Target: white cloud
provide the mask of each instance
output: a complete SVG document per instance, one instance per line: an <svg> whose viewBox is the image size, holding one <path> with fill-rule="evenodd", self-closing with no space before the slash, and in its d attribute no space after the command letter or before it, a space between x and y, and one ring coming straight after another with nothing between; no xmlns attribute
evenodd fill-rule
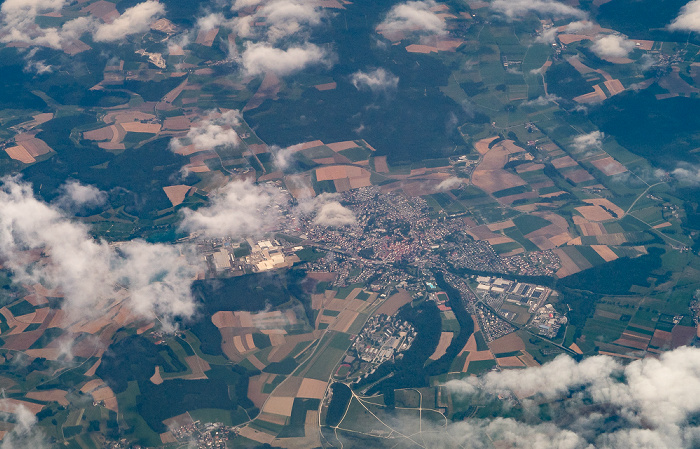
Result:
<svg viewBox="0 0 700 449"><path fill-rule="evenodd" d="M351 83L359 90L369 90L373 92L385 92L396 89L399 82L399 78L391 73L382 68L379 68L369 72L357 71L351 75Z"/></svg>
<svg viewBox="0 0 700 449"><path fill-rule="evenodd" d="M268 72L272 72L279 76L285 76L302 70L309 66L316 65L330 66L332 63L332 56L329 52L314 44L308 43L298 46L292 46L286 49L282 49L274 47L267 43L249 43L241 56L241 61L244 71L249 75L260 75Z"/></svg>
<svg viewBox="0 0 700 449"><path fill-rule="evenodd" d="M296 208L295 213L303 215L313 215L312 223L319 226L330 227L339 227L356 224L356 218L353 211L342 205L339 201L340 195L331 193L323 193L313 198L302 202Z"/></svg>
<svg viewBox="0 0 700 449"><path fill-rule="evenodd" d="M197 232L209 237L232 237L237 238L262 235L267 231L275 229L281 218L281 209L287 200L279 189L271 185L265 184L255 184L249 181L234 180L210 195L210 204L195 211L188 209L183 210L183 219L181 223L181 229L190 232Z"/></svg>
<svg viewBox="0 0 700 449"><path fill-rule="evenodd" d="M576 150L580 152L587 151L593 149L600 149L602 146L602 139L604 138L604 134L599 131L594 131L589 133L576 136L573 141L573 146Z"/></svg>
<svg viewBox="0 0 700 449"><path fill-rule="evenodd" d="M176 150L189 143L199 150L210 150L219 147L235 147L239 145L241 141L233 127L240 125L241 115L238 110L232 110L222 113L210 112L206 118L199 122L189 130L186 136L186 140L175 138L170 143L170 149Z"/></svg>
<svg viewBox="0 0 700 449"><path fill-rule="evenodd" d="M166 325L176 316L190 317L194 312L195 307L189 288L195 272L188 249L183 247L152 244L137 240L126 242L116 246L92 238L84 224L69 220L58 208L34 198L30 185L13 178L3 178L0 190L0 256L5 266L13 272L15 282L40 283L49 288L57 288L65 294L64 310L75 318L92 317L104 313L105 308L123 301L142 318L150 319L161 317ZM31 250L40 250L47 256L38 263L28 263L25 252Z"/></svg>
<svg viewBox="0 0 700 449"><path fill-rule="evenodd" d="M445 179L437 185L437 190L442 191L451 190L459 187L463 185L463 181L459 178L454 176Z"/></svg>
<svg viewBox="0 0 700 449"><path fill-rule="evenodd" d="M85 207L92 207L104 204L107 199L107 194L94 186L81 184L79 181L70 180L60 188L62 192L57 201L57 205L65 209L71 209Z"/></svg>
<svg viewBox="0 0 700 449"><path fill-rule="evenodd" d="M591 47L592 51L599 57L604 58L626 58L629 54L635 47L634 41L629 40L621 36L615 35L609 35L598 38L594 41Z"/></svg>
<svg viewBox="0 0 700 449"><path fill-rule="evenodd" d="M308 30L309 27L319 25L323 17L323 11L320 7L309 2L304 2L292 0L274 0L269 2L257 9L254 15L249 17L256 19L263 17L265 18L266 33L268 40L273 42L286 37Z"/></svg>
<svg viewBox="0 0 700 449"><path fill-rule="evenodd" d="M148 31L151 23L165 14L165 7L157 1L153 0L149 0L138 4L125 10L123 14L112 22L99 25L94 33L93 38L98 42L110 42L120 40L131 34L142 33Z"/></svg>
<svg viewBox="0 0 700 449"><path fill-rule="evenodd" d="M535 38L535 42L547 44L552 44L556 42L556 37L558 33L558 29L555 27L550 27L552 28L545 29Z"/></svg>
<svg viewBox="0 0 700 449"><path fill-rule="evenodd" d="M529 13L536 13L541 15L559 17L563 17L586 18L586 13L579 9L553 0L494 0L490 5L491 9L500 14L510 19L519 18Z"/></svg>
<svg viewBox="0 0 700 449"><path fill-rule="evenodd" d="M437 4L432 0L424 1L409 1L393 6L383 21L378 25L377 30L384 32L419 32L433 34L442 34L446 33L446 25L442 18L430 10Z"/></svg>
<svg viewBox="0 0 700 449"><path fill-rule="evenodd" d="M509 443L519 447L526 440L527 447L601 449L663 448L686 449L697 447L700 442L700 429L693 420L700 411L700 396L691 393L700 389L700 348L682 347L653 358L649 357L623 364L608 356L595 356L577 363L567 356L559 356L553 361L539 367L490 373L482 377L448 382L444 387L456 394L499 402L507 410L507 403L496 399L495 395L513 392L521 398L520 402L527 411L531 405L536 417L541 402L551 402L552 423L533 425L511 419L496 418L491 420L473 419L451 424L435 433L425 432L426 442L431 447L456 447L462 444L476 448L483 442Z"/></svg>
<svg viewBox="0 0 700 449"><path fill-rule="evenodd" d="M527 106L546 106L553 103L563 100L555 94L545 94L547 95L537 97L537 98L523 102L522 105Z"/></svg>
<svg viewBox="0 0 700 449"><path fill-rule="evenodd" d="M131 34L146 32L153 21L164 14L164 5L154 0L149 0L129 8L119 17L111 23L104 23L93 17L79 17L68 21L60 27L39 28L35 23L36 16L42 13L59 11L71 2L65 0L12 0L4 2L0 8L1 23L0 30L0 42L23 42L33 45L47 46L52 48L59 49L88 32L92 34L94 40L100 42L111 42L120 40Z"/></svg>
<svg viewBox="0 0 700 449"><path fill-rule="evenodd" d="M274 156L274 163L277 168L282 171L286 170L289 166L292 160L294 153L297 151L296 146L292 146L285 148L275 147L270 148Z"/></svg>
<svg viewBox="0 0 700 449"><path fill-rule="evenodd" d="M685 163L679 166L669 173L678 180L687 183L696 185L700 184L700 167Z"/></svg>
<svg viewBox="0 0 700 449"><path fill-rule="evenodd" d="M53 446L50 445L42 432L36 426L37 420L34 414L22 405L18 405L9 407L16 423L16 424L4 437L0 445L0 449L25 449L29 448L36 449L48 449Z"/></svg>
<svg viewBox="0 0 700 449"><path fill-rule="evenodd" d="M670 30L683 31L700 32L700 0L692 0L682 7L678 15L671 23L668 27Z"/></svg>

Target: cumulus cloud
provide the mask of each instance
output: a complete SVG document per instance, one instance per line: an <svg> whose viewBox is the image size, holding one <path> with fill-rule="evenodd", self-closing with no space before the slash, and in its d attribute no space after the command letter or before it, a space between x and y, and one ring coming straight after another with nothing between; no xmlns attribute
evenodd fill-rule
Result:
<svg viewBox="0 0 700 449"><path fill-rule="evenodd" d="M272 0L257 8L253 14L245 16L238 17L232 21L233 28L240 37L250 37L260 33L264 34L268 41L273 42L294 35L305 34L312 27L320 24L325 15L324 10L314 3L295 0ZM264 22L264 26L256 25Z"/></svg>
<svg viewBox="0 0 700 449"><path fill-rule="evenodd" d="M535 13L541 15L559 17L563 17L586 18L586 13L579 9L553 0L494 0L490 5L491 9L509 19L519 18L529 13Z"/></svg>
<svg viewBox="0 0 700 449"><path fill-rule="evenodd" d="M600 449L653 448L694 448L700 443L700 430L694 419L700 411L700 397L691 393L700 388L700 348L682 347L653 358L636 360L625 365L608 356L595 356L578 363L564 355L540 367L490 373L482 377L450 381L444 386L455 394L467 396L484 395L505 405L495 396L513 394L521 398L520 403L526 408L531 407L536 417L539 403L550 402L551 422L531 424L511 419L498 418L490 420L474 419L452 424L434 433L426 433L425 438L430 447L467 447L480 448L482 441L512 444L518 448L526 440L528 447Z"/></svg>
<svg viewBox="0 0 700 449"><path fill-rule="evenodd" d="M591 47L592 51L599 57L604 58L624 58L628 56L631 51L635 48L635 42L618 35L608 35L599 38L594 41Z"/></svg>
<svg viewBox="0 0 700 449"><path fill-rule="evenodd" d="M16 424L4 437L0 445L0 449L24 449L28 448L37 449L47 449L51 447L42 432L36 428L37 419L34 414L21 404L16 406L11 406L10 410Z"/></svg>
<svg viewBox="0 0 700 449"><path fill-rule="evenodd" d="M255 184L249 181L234 180L210 195L210 204L206 207L202 207L195 211L188 209L183 209L183 219L181 223L181 229L190 232L200 233L208 237L232 237L236 238L261 235L268 231L275 229L281 218L281 211L287 200L278 188L267 184Z"/></svg>
<svg viewBox="0 0 700 449"><path fill-rule="evenodd" d="M522 105L527 106L546 106L552 103L555 103L562 100L561 98L554 94L545 94L547 95L537 97L537 98L523 102Z"/></svg>
<svg viewBox="0 0 700 449"><path fill-rule="evenodd" d="M319 226L330 227L339 227L356 224L356 218L353 211L342 205L339 201L339 195L331 193L323 193L312 199L300 203L295 212L305 215L313 215L312 223Z"/></svg>
<svg viewBox="0 0 700 449"><path fill-rule="evenodd" d="M241 63L244 70L248 75L258 75L271 72L279 76L285 76L302 70L307 67L315 65L330 66L332 62L332 54L315 44L307 43L297 46L292 46L286 49L277 48L265 42L259 43L249 43L241 56Z"/></svg>
<svg viewBox="0 0 700 449"><path fill-rule="evenodd" d="M23 42L33 45L47 46L58 49L86 33L90 33L95 41L102 42L111 42L123 39L130 35L147 31L151 23L164 14L164 5L154 0L149 0L129 8L119 17L110 23L104 23L92 17L81 17L68 21L60 27L39 28L35 23L36 17L42 13L59 11L71 2L64 0L11 0L3 3L0 9L2 42Z"/></svg>
<svg viewBox="0 0 700 449"><path fill-rule="evenodd" d="M237 133L233 128L241 124L241 113L237 110L231 110L223 113L214 112L210 112L207 117L199 122L188 131L185 139L174 138L170 143L170 148L174 151L189 143L199 150L210 150L219 147L235 147L239 145L241 141Z"/></svg>
<svg viewBox="0 0 700 449"><path fill-rule="evenodd" d="M149 0L138 4L125 10L123 14L111 23L101 24L94 33L93 38L99 42L110 42L120 40L129 35L148 31L150 24L165 13L164 5L154 0Z"/></svg>
<svg viewBox="0 0 700 449"><path fill-rule="evenodd" d="M412 32L434 34L442 34L446 33L446 27L445 23L441 17L431 10L437 4L432 0L424 1L409 1L395 5L391 8L386 17L378 26L377 29L384 32Z"/></svg>
<svg viewBox="0 0 700 449"><path fill-rule="evenodd" d="M4 178L0 187L0 253L4 266L13 272L13 279L17 282L42 284L49 288L58 288L65 296L63 309L75 318L90 317L103 313L105 309L123 301L142 318L151 319L160 317L166 325L176 316L189 317L194 313L195 307L189 287L196 271L187 248L148 243L137 240L114 245L92 238L87 227L80 223L72 221L59 209L35 198L30 185L13 178ZM41 251L46 257L34 263L27 257L28 251Z"/></svg>
<svg viewBox="0 0 700 449"><path fill-rule="evenodd" d="M603 133L599 131L594 131L589 133L576 136L573 141L573 146L576 150L580 152L587 151L593 149L600 149L602 146L602 141L604 137Z"/></svg>
<svg viewBox="0 0 700 449"><path fill-rule="evenodd" d="M437 190L442 191L451 190L459 187L464 184L461 179L453 176L445 179L437 185Z"/></svg>
<svg viewBox="0 0 700 449"><path fill-rule="evenodd" d="M78 209L84 207L92 207L99 206L105 203L107 199L107 193L91 185L85 185L72 179L61 187L61 194L57 200L57 205L64 209Z"/></svg>
<svg viewBox="0 0 700 449"><path fill-rule="evenodd" d="M679 181L691 184L696 185L700 184L700 167L690 164L684 163L679 166L670 172L671 175Z"/></svg>
<svg viewBox="0 0 700 449"><path fill-rule="evenodd" d="M284 171L289 167L292 161L294 153L296 152L296 146L291 146L286 148L282 148L275 146L270 148L273 154L275 166L280 170Z"/></svg>
<svg viewBox="0 0 700 449"><path fill-rule="evenodd" d="M668 28L677 31L683 31L700 32L700 0L692 0L682 7L677 17L669 24Z"/></svg>
<svg viewBox="0 0 700 449"><path fill-rule="evenodd" d="M357 90L368 90L374 92L386 92L390 90L395 90L398 86L399 78L391 73L382 68L379 68L369 72L357 71L351 75L351 81Z"/></svg>

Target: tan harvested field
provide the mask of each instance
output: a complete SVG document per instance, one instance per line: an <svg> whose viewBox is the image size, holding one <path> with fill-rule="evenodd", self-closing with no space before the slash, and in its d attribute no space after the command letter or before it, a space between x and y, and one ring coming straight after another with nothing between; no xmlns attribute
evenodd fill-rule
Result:
<svg viewBox="0 0 700 449"><path fill-rule="evenodd" d="M32 157L36 157L51 152L52 150L44 141L39 139L35 137L31 134L24 133L15 136L15 140L17 144L23 146Z"/></svg>
<svg viewBox="0 0 700 449"><path fill-rule="evenodd" d="M608 80L604 82L605 87L607 88L611 96L617 95L618 94L624 91L625 89L622 83L617 79L612 79L614 80Z"/></svg>
<svg viewBox="0 0 700 449"><path fill-rule="evenodd" d="M417 44L412 44L407 46L406 47L407 52L411 53L415 53L428 54L433 52L437 53L439 48L432 46Z"/></svg>
<svg viewBox="0 0 700 449"><path fill-rule="evenodd" d="M589 206L582 206L575 208L577 211L583 215L583 217L590 221L596 221L598 222L603 221L610 220L614 218L611 214L606 211L599 206L595 205Z"/></svg>
<svg viewBox="0 0 700 449"><path fill-rule="evenodd" d="M304 378L295 397L306 398L310 398L321 399L324 397L327 386L327 382L322 381L313 379Z"/></svg>
<svg viewBox="0 0 700 449"><path fill-rule="evenodd" d="M101 363L102 359L100 358L85 372L85 376L87 377L91 377L95 375L97 369Z"/></svg>
<svg viewBox="0 0 700 449"><path fill-rule="evenodd" d="M614 212L618 217L623 217L624 213L623 209L613 203L609 200L605 198L594 198L590 199L584 199L583 202L603 207Z"/></svg>
<svg viewBox="0 0 700 449"><path fill-rule="evenodd" d="M327 272L315 271L307 274L307 278L308 277L315 280L323 282L331 282L335 280L337 276L337 273L331 272Z"/></svg>
<svg viewBox="0 0 700 449"><path fill-rule="evenodd" d="M440 338L439 342L433 354L429 358L432 360L436 360L443 356L446 352L446 351L450 344L454 335L454 332L442 332Z"/></svg>
<svg viewBox="0 0 700 449"><path fill-rule="evenodd" d="M618 257L608 246L602 245L593 245L591 246L607 263L618 258Z"/></svg>
<svg viewBox="0 0 700 449"><path fill-rule="evenodd" d="M329 327L329 329L341 332L346 332L350 327L358 316L358 312L350 310L344 310L338 315L333 323Z"/></svg>
<svg viewBox="0 0 700 449"><path fill-rule="evenodd" d="M595 70L582 63L578 55L576 55L566 59L569 64L580 73L583 74L594 72Z"/></svg>
<svg viewBox="0 0 700 449"><path fill-rule="evenodd" d="M516 167L516 172L519 173L524 173L544 169L544 164L528 163L527 164L523 164Z"/></svg>
<svg viewBox="0 0 700 449"><path fill-rule="evenodd" d="M248 392L247 397L253 402L256 407L260 408L269 395L262 393L262 389L265 384L275 377L275 375L270 373L263 373L258 375L249 377L248 386Z"/></svg>
<svg viewBox="0 0 700 449"><path fill-rule="evenodd" d="M472 176L472 183L483 190L488 193L527 184L522 178L503 169L503 166L507 163L510 152L502 145L497 144L483 156L482 160L477 166Z"/></svg>
<svg viewBox="0 0 700 449"><path fill-rule="evenodd" d="M610 176L626 172L627 168L623 165L611 157L608 157L600 159L591 162L594 166L606 175Z"/></svg>
<svg viewBox="0 0 700 449"><path fill-rule="evenodd" d="M389 173L389 170L388 165L386 160L386 156L378 156L374 158L375 171L378 173Z"/></svg>
<svg viewBox="0 0 700 449"><path fill-rule="evenodd" d="M584 40L592 40L592 36L577 34L560 34L557 36L561 43L565 45L568 45L572 43L577 42Z"/></svg>
<svg viewBox="0 0 700 449"><path fill-rule="evenodd" d="M120 143L105 142L101 142L97 144L99 148L110 151L123 150L125 149L125 145Z"/></svg>
<svg viewBox="0 0 700 449"><path fill-rule="evenodd" d="M90 393L93 396L94 400L98 402L107 400L107 399L115 397L114 393L110 387L106 385L102 387L95 390Z"/></svg>
<svg viewBox="0 0 700 449"><path fill-rule="evenodd" d="M162 433L159 435L162 443L165 444L175 443L178 441L177 440L174 436L171 431L167 431L167 432Z"/></svg>
<svg viewBox="0 0 700 449"><path fill-rule="evenodd" d="M279 92L281 88L281 80L272 72L267 72L261 84L255 94L250 99L243 109L243 113L261 106L266 99L277 100Z"/></svg>
<svg viewBox="0 0 700 449"><path fill-rule="evenodd" d="M525 364L516 356L510 356L508 357L496 358L498 365L502 367L513 368L525 367Z"/></svg>
<svg viewBox="0 0 700 449"><path fill-rule="evenodd" d="M525 351L525 345L521 338L516 334L518 333L513 332L495 340L488 344L492 352L497 354L500 353L511 352L519 350Z"/></svg>
<svg viewBox="0 0 700 449"><path fill-rule="evenodd" d="M390 316L395 314L403 305L408 304L412 300L412 296L407 290L399 289L397 293L385 300L383 304L379 307L374 315L385 314Z"/></svg>
<svg viewBox="0 0 700 449"><path fill-rule="evenodd" d="M37 160L21 145L14 146L4 149L10 158L14 159L26 164L34 163Z"/></svg>
<svg viewBox="0 0 700 449"><path fill-rule="evenodd" d="M121 123L122 128L127 132L149 133L153 134L157 134L161 129L161 125L156 123L127 122L123 122L125 123Z"/></svg>
<svg viewBox="0 0 700 449"><path fill-rule="evenodd" d="M515 226L515 223L511 220L506 220L504 221L487 225L487 228L491 231L497 231L513 227Z"/></svg>
<svg viewBox="0 0 700 449"><path fill-rule="evenodd" d="M214 28L210 30L201 30L198 34L195 43L199 44L204 46L211 47L219 31L219 28Z"/></svg>
<svg viewBox="0 0 700 449"><path fill-rule="evenodd" d="M634 339L624 338L619 338L613 342L613 344L641 350L645 350L648 345L648 341L642 341Z"/></svg>
<svg viewBox="0 0 700 449"><path fill-rule="evenodd" d="M368 171L356 166L346 166L339 165L335 166L325 166L316 169L317 181L333 180L345 178L356 178L369 177L370 173Z"/></svg>
<svg viewBox="0 0 700 449"><path fill-rule="evenodd" d="M551 162L554 167L558 169L570 167L578 165L578 163L573 159L569 156L568 155L560 158L554 159Z"/></svg>
<svg viewBox="0 0 700 449"><path fill-rule="evenodd" d="M580 168L582 169L577 169L569 171L563 172L562 173L563 176L575 183L579 183L589 181L594 179L594 177L584 169Z"/></svg>
<svg viewBox="0 0 700 449"><path fill-rule="evenodd" d="M458 47L464 43L464 40L447 39L445 40L439 40L437 43L437 49L440 51L444 51L455 52Z"/></svg>
<svg viewBox="0 0 700 449"><path fill-rule="evenodd" d="M294 400L294 397L288 397L270 396L266 402L263 408L264 412L278 415L287 416L287 417L291 416L291 413Z"/></svg>
<svg viewBox="0 0 700 449"><path fill-rule="evenodd" d="M191 124L190 120L186 116L182 116L170 117L165 119L163 123L163 129L170 130L187 130L190 128Z"/></svg>
<svg viewBox="0 0 700 449"><path fill-rule="evenodd" d="M65 390L56 389L52 389L53 390L34 391L27 393L26 396L27 398L46 402L56 402L61 405L65 406L69 405L69 401L65 397L67 393Z"/></svg>
<svg viewBox="0 0 700 449"><path fill-rule="evenodd" d="M653 336L649 345L661 348L670 348L672 341L672 336L671 332L659 330L655 330Z"/></svg>
<svg viewBox="0 0 700 449"><path fill-rule="evenodd" d="M579 347L576 343L572 343L569 347L569 348L578 354L583 354L582 350Z"/></svg>
<svg viewBox="0 0 700 449"><path fill-rule="evenodd" d="M239 431L239 435L251 440L258 442L262 444L269 444L273 443L275 439L275 435L270 434L259 431L250 427L251 426L246 426Z"/></svg>
<svg viewBox="0 0 700 449"><path fill-rule="evenodd" d="M636 48L641 49L639 50L649 51L653 49L654 41L650 40L642 40L634 39L633 41L635 42Z"/></svg>
<svg viewBox="0 0 700 449"><path fill-rule="evenodd" d="M605 228L602 224L594 222L589 221L578 215L572 217L574 222L579 227L583 236L598 236L606 234Z"/></svg>
<svg viewBox="0 0 700 449"><path fill-rule="evenodd" d="M161 375L160 368L161 367L156 365L154 374L149 379L153 384L158 385L162 384L164 381Z"/></svg>
<svg viewBox="0 0 700 449"><path fill-rule="evenodd" d="M172 186L163 187L164 192L174 207L181 204L192 187L185 185L176 185Z"/></svg>
<svg viewBox="0 0 700 449"><path fill-rule="evenodd" d="M95 379L87 382L80 390L83 393L89 393L105 385L104 381L101 379Z"/></svg>
<svg viewBox="0 0 700 449"><path fill-rule="evenodd" d="M493 141L499 137L495 136L483 139L479 141L474 144L475 149L482 155L486 154L489 150L488 145Z"/></svg>
<svg viewBox="0 0 700 449"><path fill-rule="evenodd" d="M19 407L23 407L35 415L43 409L46 405L9 398L0 398L0 412L11 414L15 414Z"/></svg>
<svg viewBox="0 0 700 449"><path fill-rule="evenodd" d="M111 140L113 136L113 131L112 126L105 126L105 127L93 130L87 131L83 133L83 137L88 140L100 141L107 140Z"/></svg>
<svg viewBox="0 0 700 449"><path fill-rule="evenodd" d="M590 93L579 96L574 98L574 101L584 104L591 103L595 103L599 102L604 101L607 97L599 85L593 86L594 91Z"/></svg>
<svg viewBox="0 0 700 449"><path fill-rule="evenodd" d="M207 377L204 373L210 370L211 368L208 362L196 355L184 357L188 366L192 369L192 373L186 377L189 379L206 379Z"/></svg>
<svg viewBox="0 0 700 449"><path fill-rule="evenodd" d="M561 267L556 273L556 275L559 279L575 273L581 271L574 261L573 261L561 248L554 249L555 254L560 258Z"/></svg>
<svg viewBox="0 0 700 449"><path fill-rule="evenodd" d="M353 141L341 141L343 142L338 142L332 143L325 145L328 147L332 150L336 152L358 147L358 145Z"/></svg>
<svg viewBox="0 0 700 449"><path fill-rule="evenodd" d="M337 84L336 82L332 82L330 83L321 84L313 86L319 91L324 91L333 90L337 88Z"/></svg>
<svg viewBox="0 0 700 449"><path fill-rule="evenodd" d="M288 417L280 415L272 414L267 412L263 412L258 415L257 419L271 423L283 426L287 423Z"/></svg>

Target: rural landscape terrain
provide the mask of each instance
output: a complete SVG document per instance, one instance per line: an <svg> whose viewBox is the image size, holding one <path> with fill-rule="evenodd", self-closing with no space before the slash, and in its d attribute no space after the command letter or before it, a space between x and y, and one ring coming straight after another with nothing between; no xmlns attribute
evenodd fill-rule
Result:
<svg viewBox="0 0 700 449"><path fill-rule="evenodd" d="M700 0L422 0L418 1L322 0L6 0L0 3L0 302L0 449L65 447L73 449L180 448L690 448L699 446L700 290Z"/></svg>

